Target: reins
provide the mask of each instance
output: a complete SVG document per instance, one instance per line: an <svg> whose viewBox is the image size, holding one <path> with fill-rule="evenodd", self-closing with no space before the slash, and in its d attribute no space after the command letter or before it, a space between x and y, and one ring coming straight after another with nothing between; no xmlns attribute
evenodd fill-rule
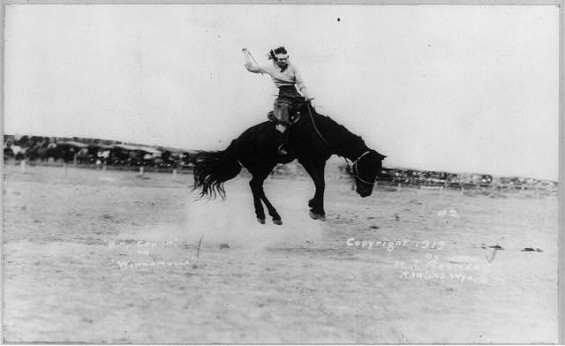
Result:
<svg viewBox="0 0 565 346"><path fill-rule="evenodd" d="M327 141L323 136L318 129L314 120L313 113L312 115L311 109L311 105L309 104L307 104L307 106L313 126L318 135L327 146L339 156L341 156ZM345 157L343 158L347 160Z"/></svg>

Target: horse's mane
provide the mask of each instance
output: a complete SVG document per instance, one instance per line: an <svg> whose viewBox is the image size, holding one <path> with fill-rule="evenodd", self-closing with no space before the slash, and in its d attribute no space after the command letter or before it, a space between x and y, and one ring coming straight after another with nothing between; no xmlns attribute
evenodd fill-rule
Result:
<svg viewBox="0 0 565 346"><path fill-rule="evenodd" d="M330 138L326 138L326 140L330 141L335 150L341 154L348 148L355 148L366 149L367 147L362 137L355 134L350 131L344 126L338 123L330 117L325 115L320 114L313 110L312 114L316 123L316 125L322 133L327 133ZM307 113L307 121L311 123L310 115Z"/></svg>

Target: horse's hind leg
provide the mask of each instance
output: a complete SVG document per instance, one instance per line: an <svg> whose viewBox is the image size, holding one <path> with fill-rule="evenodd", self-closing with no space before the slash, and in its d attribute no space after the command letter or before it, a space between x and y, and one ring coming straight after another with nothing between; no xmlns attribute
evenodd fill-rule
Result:
<svg viewBox="0 0 565 346"><path fill-rule="evenodd" d="M256 216L259 223L265 224L265 215L262 203L261 202L261 193L263 180L258 179L255 175L249 183L252 193Z"/></svg>
<svg viewBox="0 0 565 346"><path fill-rule="evenodd" d="M254 199L256 193L260 199L266 206L270 216L271 216L274 223L278 225L282 225L282 221L280 216L277 211L268 199L263 189L263 183L267 176L269 175L270 171L253 177L252 182L255 180L252 190L255 188L256 192L254 192ZM261 205L261 212L263 212L263 222L264 220L264 213Z"/></svg>
<svg viewBox="0 0 565 346"><path fill-rule="evenodd" d="M273 222L277 225L282 225L282 221L281 217L273 206L267 198L264 192L262 186L261 189L261 199L265 204L268 210L269 214L272 218Z"/></svg>

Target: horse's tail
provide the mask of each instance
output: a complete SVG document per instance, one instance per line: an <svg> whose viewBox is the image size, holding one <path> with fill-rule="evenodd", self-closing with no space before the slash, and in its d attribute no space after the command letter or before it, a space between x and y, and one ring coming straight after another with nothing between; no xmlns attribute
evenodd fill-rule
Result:
<svg viewBox="0 0 565 346"><path fill-rule="evenodd" d="M226 198L223 183L233 178L239 174L241 170L241 165L235 156L226 150L222 151L200 152L194 158L194 180L193 191L201 187L200 197L207 195L214 198L219 194L222 199Z"/></svg>

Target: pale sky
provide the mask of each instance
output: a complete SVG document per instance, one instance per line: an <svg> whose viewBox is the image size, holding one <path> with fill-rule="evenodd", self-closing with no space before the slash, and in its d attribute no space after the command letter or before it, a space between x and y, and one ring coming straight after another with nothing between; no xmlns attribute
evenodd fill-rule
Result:
<svg viewBox="0 0 565 346"><path fill-rule="evenodd" d="M367 144L387 156L384 166L558 179L559 129L559 9L555 6L489 6L247 5L14 5L6 6L4 106L4 133L102 138L191 149L223 149L245 129L264 120L277 91L268 76L247 72L241 48L248 47L259 63L266 63L266 51L284 44L301 73L318 110L364 138Z"/></svg>

